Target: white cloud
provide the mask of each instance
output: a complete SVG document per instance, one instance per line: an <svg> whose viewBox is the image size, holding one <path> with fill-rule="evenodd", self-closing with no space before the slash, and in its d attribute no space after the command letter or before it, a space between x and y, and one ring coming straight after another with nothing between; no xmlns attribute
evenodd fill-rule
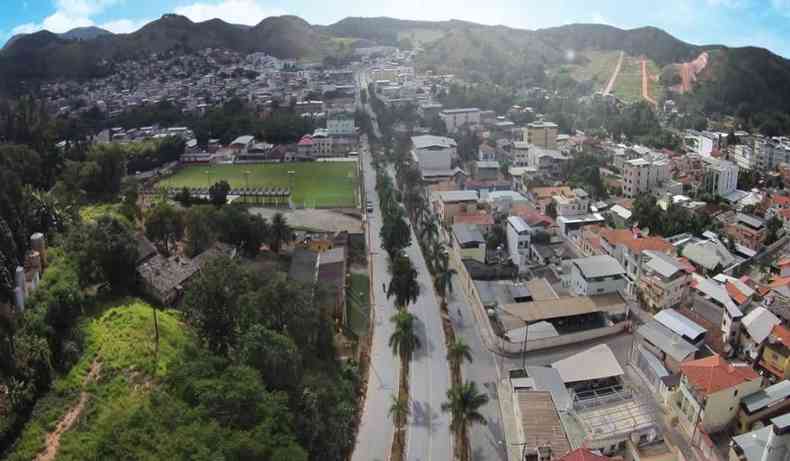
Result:
<svg viewBox="0 0 790 461"><path fill-rule="evenodd" d="M218 2L199 2L175 8L175 13L184 16L195 22L200 22L216 18L222 19L224 21L235 24L256 25L266 17L286 14L281 10L268 8L261 2L257 0L222 0Z"/></svg>
<svg viewBox="0 0 790 461"><path fill-rule="evenodd" d="M99 24L98 27L117 34L128 33L135 32L152 20L140 20L120 19Z"/></svg>
<svg viewBox="0 0 790 461"><path fill-rule="evenodd" d="M12 30L12 34L36 32L42 30L47 30L54 33L61 33L79 27L93 26L95 23L92 17L103 12L107 8L119 3L124 0L54 0L55 12L48 16L40 23L27 23L16 26ZM108 23L112 26L117 26L120 30L124 27L131 27L132 21L119 20Z"/></svg>

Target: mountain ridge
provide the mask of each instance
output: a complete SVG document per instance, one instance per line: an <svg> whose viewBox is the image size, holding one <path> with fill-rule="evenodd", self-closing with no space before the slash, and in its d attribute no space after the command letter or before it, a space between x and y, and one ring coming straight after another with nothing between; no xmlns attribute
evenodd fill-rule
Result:
<svg viewBox="0 0 790 461"><path fill-rule="evenodd" d="M710 97L701 105L710 111L729 107L766 105L766 110L788 111L790 107L790 84L783 80L790 72L790 61L761 47L730 48L720 45L699 45L687 43L658 28L650 26L628 29L599 24L574 24L531 30L500 26L492 26L457 20L437 21L404 20L388 17L348 17L330 25L312 25L303 19L292 15L269 17L250 27L232 24L216 19L196 23L183 16L168 14L129 34L100 34L90 39L72 40L44 31L19 37L0 50L0 90L12 88L20 81L36 82L53 78L88 79L108 71L103 63L169 51L192 51L204 48L225 48L244 53L259 51L284 59L319 59L339 52L335 46L340 39L357 39L358 43L392 45L416 42L425 49L418 64L431 69L461 74L472 80L490 79L499 83L518 85L538 81L547 69L566 63L571 51L588 49L621 50L633 56L645 56L662 66L691 61L703 51L712 51L715 61L696 86L710 86L703 93L721 98L725 105L717 105ZM756 90L739 88L731 81Z"/></svg>

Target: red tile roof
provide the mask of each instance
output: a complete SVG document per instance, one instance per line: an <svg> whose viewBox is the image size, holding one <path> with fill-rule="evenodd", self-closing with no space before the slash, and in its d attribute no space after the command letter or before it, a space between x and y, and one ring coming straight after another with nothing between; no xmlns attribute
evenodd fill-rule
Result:
<svg viewBox="0 0 790 461"><path fill-rule="evenodd" d="M561 458L557 461L610 461L610 458L592 453L589 449L585 448L579 448L566 454Z"/></svg>
<svg viewBox="0 0 790 461"><path fill-rule="evenodd" d="M783 208L786 207L790 206L790 197L776 194L772 195L771 194L771 198L772 204Z"/></svg>
<svg viewBox="0 0 790 461"><path fill-rule="evenodd" d="M619 229L603 228L600 233L602 237L613 245L622 245L627 247L634 253L638 255L643 251L650 250L665 253L669 252L674 247L667 241L660 237L637 237L635 233L629 229Z"/></svg>
<svg viewBox="0 0 790 461"><path fill-rule="evenodd" d="M733 283L728 281L725 285L728 294L738 305L742 305L748 300L747 296L738 289Z"/></svg>
<svg viewBox="0 0 790 461"><path fill-rule="evenodd" d="M761 378L751 367L745 365L741 366L734 366L718 355L712 355L712 356L697 360L686 362L681 365L682 374L685 375L689 383L696 389L706 395L710 394L739 385L747 381L750 381Z"/></svg>
<svg viewBox="0 0 790 461"><path fill-rule="evenodd" d="M774 326L771 333L771 337L775 338L781 342L785 347L790 347L790 330L786 327L780 324Z"/></svg>

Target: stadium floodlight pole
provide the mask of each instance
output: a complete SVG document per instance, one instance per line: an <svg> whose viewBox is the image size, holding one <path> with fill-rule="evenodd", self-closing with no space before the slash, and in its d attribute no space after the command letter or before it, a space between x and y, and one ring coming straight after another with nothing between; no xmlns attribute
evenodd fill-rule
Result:
<svg viewBox="0 0 790 461"><path fill-rule="evenodd" d="M211 173L210 170L205 170L204 173L206 174L207 178L207 187L211 187L210 181L210 177Z"/></svg>
<svg viewBox="0 0 790 461"><path fill-rule="evenodd" d="M249 189L249 177L251 173L251 171L250 170L246 170L243 172L245 176L246 184L247 189Z"/></svg>

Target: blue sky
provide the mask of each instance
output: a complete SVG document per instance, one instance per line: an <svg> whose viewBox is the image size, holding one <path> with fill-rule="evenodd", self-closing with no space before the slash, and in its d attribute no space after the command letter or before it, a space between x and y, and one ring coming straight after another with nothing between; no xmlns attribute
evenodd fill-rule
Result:
<svg viewBox="0 0 790 461"><path fill-rule="evenodd" d="M327 24L349 16L386 16L425 20L462 19L487 24L503 24L508 26L532 29L578 22L603 23L625 28L653 25L664 29L682 40L697 44L753 45L767 48L779 54L790 58L790 0L553 0L491 0L484 2L470 2L454 0L331 0L327 1L303 0L0 0L0 44L17 32L30 32L44 28L59 33L78 26L96 25L117 32L130 32L168 12L183 14L196 21L218 17L230 22L254 24L269 15L296 14L315 24Z"/></svg>

